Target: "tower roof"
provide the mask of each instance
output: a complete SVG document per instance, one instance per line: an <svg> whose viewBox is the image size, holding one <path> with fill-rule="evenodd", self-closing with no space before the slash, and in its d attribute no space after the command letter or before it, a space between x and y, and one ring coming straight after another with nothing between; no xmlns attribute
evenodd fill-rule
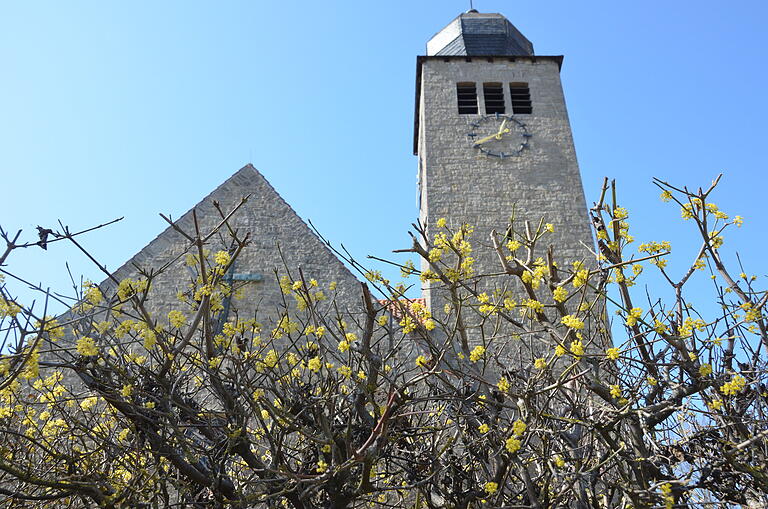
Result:
<svg viewBox="0 0 768 509"><path fill-rule="evenodd" d="M515 28L503 15L496 13L480 13L475 10L471 10L458 16L427 42L427 56L449 56L453 55L474 56L530 56L534 54L532 43Z"/></svg>

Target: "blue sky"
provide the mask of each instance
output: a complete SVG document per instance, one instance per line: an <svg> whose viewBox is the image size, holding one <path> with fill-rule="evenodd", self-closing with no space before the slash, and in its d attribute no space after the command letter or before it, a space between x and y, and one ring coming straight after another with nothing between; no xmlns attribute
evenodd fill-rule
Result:
<svg viewBox="0 0 768 509"><path fill-rule="evenodd" d="M416 218L416 158L411 154L415 61L429 38L469 5L467 1L439 0L359 2L329 0L325 2L190 1L126 2L0 1L0 129L0 224L33 240L35 225L52 226L60 219L75 230L125 215L123 222L88 236L83 243L113 270L165 228L158 212L179 216L242 166L251 161L304 219L310 218L333 243L343 243L355 256L389 256L390 250L408 246L407 228ZM746 225L726 238L726 248L739 249L748 272L758 274L767 245L766 168L768 101L765 94L768 3L755 1L725 2L706 1L646 2L562 1L532 2L477 0L474 5L483 12L503 12L534 44L537 55L565 55L562 77L588 202L595 200L603 175L617 179L622 204L629 209L637 241L666 239L683 248L688 237L676 207L661 203L651 178L658 175L680 185L705 186L720 172L726 173L716 200L726 212L745 216ZM28 250L10 259L12 271L61 291L67 291L66 260L75 274L101 280L99 272L74 250L54 245L48 251Z"/></svg>

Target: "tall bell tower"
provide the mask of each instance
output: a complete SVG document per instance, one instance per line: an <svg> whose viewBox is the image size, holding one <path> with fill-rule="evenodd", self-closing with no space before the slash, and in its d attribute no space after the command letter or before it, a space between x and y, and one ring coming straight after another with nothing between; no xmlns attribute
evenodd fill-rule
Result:
<svg viewBox="0 0 768 509"><path fill-rule="evenodd" d="M414 152L418 157L420 218L431 238L435 235L438 218L445 218L450 227L469 222L475 229L472 238L476 274L499 273L499 262L491 247L490 233L493 228L502 233L514 209L518 221L530 220L535 227L541 218L554 226L554 233L546 237L546 243L554 245L559 262L592 258L589 249L593 244L586 204L560 79L563 56L535 56L532 43L502 15L472 10L460 15L427 42L427 55L417 57L416 104L414 139ZM433 308L436 304L427 283L423 293Z"/></svg>

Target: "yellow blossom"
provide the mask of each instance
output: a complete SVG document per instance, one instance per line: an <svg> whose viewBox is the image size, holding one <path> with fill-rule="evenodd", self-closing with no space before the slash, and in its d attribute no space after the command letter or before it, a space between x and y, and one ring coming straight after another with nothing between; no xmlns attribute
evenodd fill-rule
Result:
<svg viewBox="0 0 768 509"><path fill-rule="evenodd" d="M429 261L433 263L439 262L442 256L443 252L442 250L437 248L434 248L429 251L428 256Z"/></svg>
<svg viewBox="0 0 768 509"><path fill-rule="evenodd" d="M720 248L723 244L724 241L722 235L718 235L719 232L715 231L709 231L709 239L711 247L715 249Z"/></svg>
<svg viewBox="0 0 768 509"><path fill-rule="evenodd" d="M221 250L217 252L214 256L214 263L220 266L225 266L229 264L231 260L231 255L226 251Z"/></svg>
<svg viewBox="0 0 768 509"><path fill-rule="evenodd" d="M98 305L103 299L102 293L99 287L91 282L90 281L86 281L83 286L84 286L84 290L83 295L84 299L90 304L94 306Z"/></svg>
<svg viewBox="0 0 768 509"><path fill-rule="evenodd" d="M498 484L495 482L490 481L485 483L484 487L484 491L489 495L491 495L497 492L498 488Z"/></svg>
<svg viewBox="0 0 768 509"><path fill-rule="evenodd" d="M642 308L636 308L631 309L628 314L626 321L626 325L630 327L636 325L638 320L642 315L643 311Z"/></svg>
<svg viewBox="0 0 768 509"><path fill-rule="evenodd" d="M156 335L154 331L148 328L146 328L141 331L140 335L143 339L143 346L148 350L154 347L157 341Z"/></svg>
<svg viewBox="0 0 768 509"><path fill-rule="evenodd" d="M577 317L573 315L566 315L562 317L561 322L571 329L580 330L584 328L584 324L582 320Z"/></svg>
<svg viewBox="0 0 768 509"><path fill-rule="evenodd" d="M14 317L22 311L22 307L16 303L12 301L7 300L0 296L0 318L7 317Z"/></svg>
<svg viewBox="0 0 768 509"><path fill-rule="evenodd" d="M740 375L734 375L731 380L719 388L721 392L726 395L734 395L739 393L745 388L746 384L746 380Z"/></svg>
<svg viewBox="0 0 768 509"><path fill-rule="evenodd" d="M606 350L606 354L609 359L613 360L617 360L620 356L620 352L619 348L613 347Z"/></svg>
<svg viewBox="0 0 768 509"><path fill-rule="evenodd" d="M526 314L528 310L537 313L543 311L543 304L537 300L531 299L525 299L520 303L525 307L521 310L521 314Z"/></svg>
<svg viewBox="0 0 768 509"><path fill-rule="evenodd" d="M584 354L584 348L583 343L579 340L577 341L575 340L571 342L570 346L570 350L572 354L578 357Z"/></svg>
<svg viewBox="0 0 768 509"><path fill-rule="evenodd" d="M50 316L45 316L42 323L39 322L35 325L41 329L41 331L48 334L48 337L51 341L56 342L64 337L64 328L58 324L58 321L54 318ZM1 312L0 316L2 316Z"/></svg>
<svg viewBox="0 0 768 509"><path fill-rule="evenodd" d="M484 423L479 426L478 427L478 431L482 434L488 433L490 431L490 427L485 423Z"/></svg>
<svg viewBox="0 0 768 509"><path fill-rule="evenodd" d="M94 356L98 355L98 348L96 347L94 339L89 337L81 337L76 344L76 349L78 353L84 356Z"/></svg>
<svg viewBox="0 0 768 509"><path fill-rule="evenodd" d="M589 277L589 271L586 269L581 269L575 275L572 283L575 288L583 287L588 281Z"/></svg>
<svg viewBox="0 0 768 509"><path fill-rule="evenodd" d="M500 378L497 384L498 389L502 392L506 392L510 389L510 384L508 380L504 377Z"/></svg>
<svg viewBox="0 0 768 509"><path fill-rule="evenodd" d="M505 443L505 447L508 452L513 453L517 452L521 446L521 441L514 437L509 437Z"/></svg>
<svg viewBox="0 0 768 509"><path fill-rule="evenodd" d="M84 399L80 402L80 407L84 410L88 410L92 408L96 405L98 401L98 397L94 396L93 397L89 397Z"/></svg>
<svg viewBox="0 0 768 509"><path fill-rule="evenodd" d="M311 371L317 373L320 369L322 365L322 361L321 361L320 357L316 356L309 360L308 364L307 365L310 370Z"/></svg>
<svg viewBox="0 0 768 509"><path fill-rule="evenodd" d="M681 216L684 220L688 220L694 217L693 211L693 207L691 203L684 203L681 208Z"/></svg>
<svg viewBox="0 0 768 509"><path fill-rule="evenodd" d="M169 322L173 328L179 328L183 327L186 323L186 316L181 312L177 310L173 310L168 313Z"/></svg>
<svg viewBox="0 0 768 509"><path fill-rule="evenodd" d="M534 367L537 369L541 370L546 368L547 367L547 363L545 359L543 358L536 358L534 362ZM558 345L559 349L563 347L561 347ZM564 353L564 349L563 348L563 353ZM556 352L557 354L557 350L556 348Z"/></svg>
<svg viewBox="0 0 768 509"><path fill-rule="evenodd" d="M279 363L279 358L277 352L273 349L271 349L264 358L263 361L267 368L273 368Z"/></svg>
<svg viewBox="0 0 768 509"><path fill-rule="evenodd" d="M482 345L479 345L474 347L474 348L470 353L470 361L473 362L477 362L484 354L486 350Z"/></svg>
<svg viewBox="0 0 768 509"><path fill-rule="evenodd" d="M513 434L516 436L520 436L526 431L527 427L527 425L521 420L516 420L513 424Z"/></svg>

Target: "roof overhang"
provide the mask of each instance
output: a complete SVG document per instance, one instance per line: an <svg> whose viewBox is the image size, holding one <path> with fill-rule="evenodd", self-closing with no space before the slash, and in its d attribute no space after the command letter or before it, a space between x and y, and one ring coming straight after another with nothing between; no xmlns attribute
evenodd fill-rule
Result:
<svg viewBox="0 0 768 509"><path fill-rule="evenodd" d="M434 56L417 56L414 121L413 150L415 156L418 152L419 115L419 111L421 95L422 65L426 60L461 61L470 62L474 60L484 60L491 63L495 61L499 62L504 61L514 62L517 61L552 61L557 63L558 69L562 69L563 55L551 56L542 56L538 55L522 56L501 56L497 55L485 56L467 56L463 55L445 56L436 55Z"/></svg>

